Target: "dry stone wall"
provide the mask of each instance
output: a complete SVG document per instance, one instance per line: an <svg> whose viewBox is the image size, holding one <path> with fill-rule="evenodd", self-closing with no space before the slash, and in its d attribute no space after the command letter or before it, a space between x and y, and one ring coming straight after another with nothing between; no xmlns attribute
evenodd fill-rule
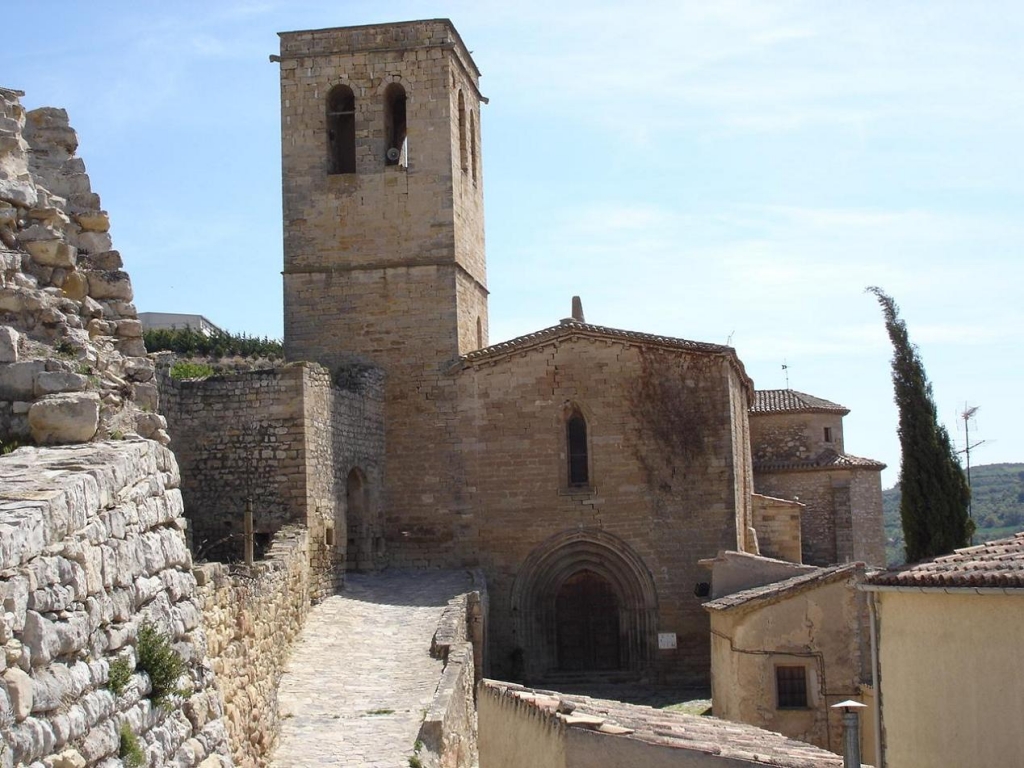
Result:
<svg viewBox="0 0 1024 768"><path fill-rule="evenodd" d="M264 560L251 567L211 563L197 567L198 590L206 632L208 657L213 668L224 703L226 727L235 764L241 768L266 766L279 732L278 685L291 645L304 624L310 605L311 578L308 531L288 525L276 534Z"/></svg>
<svg viewBox="0 0 1024 768"><path fill-rule="evenodd" d="M220 700L213 685L213 671L205 660L206 641L185 537L177 466L171 452L152 440L130 440L45 449L22 448L0 458L0 597L4 609L0 629L0 766L117 766L122 729L136 734L149 766L230 766ZM154 704L151 676L140 668L138 633L148 621L184 660L188 673L176 683L188 693L171 696L166 707ZM111 678L111 665L116 661L132 672L119 693Z"/></svg>
<svg viewBox="0 0 1024 768"><path fill-rule="evenodd" d="M20 92L0 88L0 443L69 444L135 433L167 443L164 420L156 412L158 403L152 363L147 359L128 274L124 270L119 252L112 249L108 218L90 184L83 161L75 156L78 141L64 110L47 108L26 112L19 102Z"/></svg>

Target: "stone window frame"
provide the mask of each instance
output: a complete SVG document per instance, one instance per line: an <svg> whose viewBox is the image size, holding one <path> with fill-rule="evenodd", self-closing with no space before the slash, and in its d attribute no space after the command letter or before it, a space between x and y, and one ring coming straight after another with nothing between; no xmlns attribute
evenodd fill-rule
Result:
<svg viewBox="0 0 1024 768"><path fill-rule="evenodd" d="M592 442L592 415L579 403L575 401L567 401L563 407L560 422L563 467L561 473L561 487L560 492L564 494L587 494L595 492ZM586 477L583 482L573 482L572 472L573 458L572 447L570 443L570 421L577 417L582 421L584 429L584 436L583 455L585 462Z"/></svg>

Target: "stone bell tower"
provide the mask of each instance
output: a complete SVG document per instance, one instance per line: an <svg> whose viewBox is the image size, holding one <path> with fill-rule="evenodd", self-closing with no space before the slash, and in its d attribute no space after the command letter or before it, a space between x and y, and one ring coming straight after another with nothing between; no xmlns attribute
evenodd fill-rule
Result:
<svg viewBox="0 0 1024 768"><path fill-rule="evenodd" d="M404 387L406 377L442 365L487 343L487 312L479 106L486 101L478 90L479 71L450 20L431 20L282 33L280 54L284 239L284 320L286 353L289 358L315 360L330 367L355 356L385 367L391 382Z"/></svg>
<svg viewBox="0 0 1024 768"><path fill-rule="evenodd" d="M332 369L349 361L370 361L386 371L385 400L387 481L384 493L385 534L392 563L455 564L467 533L459 515L463 469L452 439L457 423L457 383L450 364L459 356L486 345L488 331L480 125L479 72L457 31L447 19L281 33L281 91L284 242L284 340L287 359L317 361Z"/></svg>

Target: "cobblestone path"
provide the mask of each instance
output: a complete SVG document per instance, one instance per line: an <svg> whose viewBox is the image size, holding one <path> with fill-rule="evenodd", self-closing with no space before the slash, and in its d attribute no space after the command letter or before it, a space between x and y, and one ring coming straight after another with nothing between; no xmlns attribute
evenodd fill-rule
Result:
<svg viewBox="0 0 1024 768"><path fill-rule="evenodd" d="M344 593L330 597L312 609L292 653L279 687L281 734L271 765L277 768L315 768L319 766L342 766L349 768L407 768L422 718L431 701L442 670L442 663L429 656L430 643L444 607L452 596L470 590L472 581L467 572L388 570L380 574L349 574Z"/></svg>

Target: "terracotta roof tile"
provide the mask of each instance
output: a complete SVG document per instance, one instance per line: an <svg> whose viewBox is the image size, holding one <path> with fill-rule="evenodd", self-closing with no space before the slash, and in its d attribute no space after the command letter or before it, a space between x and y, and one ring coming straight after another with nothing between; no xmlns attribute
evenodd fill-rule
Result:
<svg viewBox="0 0 1024 768"><path fill-rule="evenodd" d="M462 359L467 362L473 363L539 345L563 336L581 335L597 338L605 338L619 341L639 343L692 351L735 354L735 350L727 346L606 327L575 321L564 321L558 325L553 326L467 353Z"/></svg>
<svg viewBox="0 0 1024 768"><path fill-rule="evenodd" d="M1011 537L957 550L952 554L898 569L880 572L870 577L866 583L873 585L886 586L972 588L1024 588L1024 531Z"/></svg>
<svg viewBox="0 0 1024 768"><path fill-rule="evenodd" d="M876 460L840 453L830 449L811 459L787 459L755 461L753 467L755 472L786 470L799 470L864 468L882 470L887 466Z"/></svg>
<svg viewBox="0 0 1024 768"><path fill-rule="evenodd" d="M816 412L821 413L835 413L841 415L849 414L849 409L833 402L804 393L789 389L772 389L770 390L756 390L753 404L750 408L750 412L755 414Z"/></svg>
<svg viewBox="0 0 1024 768"><path fill-rule="evenodd" d="M743 606L775 601L800 592L806 589L850 577L865 567L863 563L851 563L818 569L810 573L802 574L780 581L747 589L715 599L704 604L704 608L711 611L721 611Z"/></svg>
<svg viewBox="0 0 1024 768"><path fill-rule="evenodd" d="M618 726L619 738L633 739L678 749L703 753L779 768L840 768L844 765L842 756L755 726L721 720L716 718L685 714L611 700L546 691L536 691L513 684L485 679L484 685L501 695L514 696L546 713L547 717L561 719L564 724L567 716L553 712L543 702L550 696L559 697L561 712L570 709L573 717L588 716L585 720L596 717L611 725ZM595 728L582 721L577 727Z"/></svg>

